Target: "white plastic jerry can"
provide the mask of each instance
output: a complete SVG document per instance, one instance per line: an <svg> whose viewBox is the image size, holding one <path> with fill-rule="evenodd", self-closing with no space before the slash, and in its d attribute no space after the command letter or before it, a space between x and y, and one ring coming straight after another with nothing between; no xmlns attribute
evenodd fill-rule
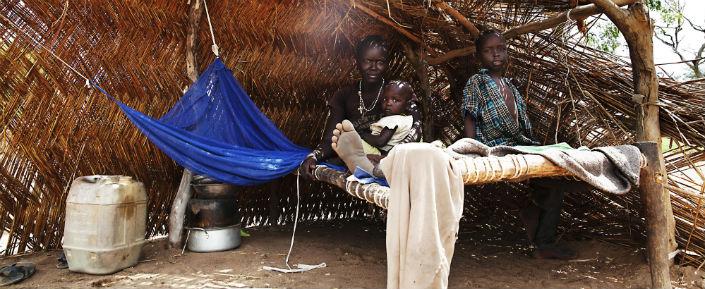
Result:
<svg viewBox="0 0 705 289"><path fill-rule="evenodd" d="M145 240L146 204L147 198L143 183L134 180L128 176L111 176L96 175L79 177L73 181L67 199L63 246L70 271L94 274L110 274L134 265L138 262L140 252Z"/></svg>

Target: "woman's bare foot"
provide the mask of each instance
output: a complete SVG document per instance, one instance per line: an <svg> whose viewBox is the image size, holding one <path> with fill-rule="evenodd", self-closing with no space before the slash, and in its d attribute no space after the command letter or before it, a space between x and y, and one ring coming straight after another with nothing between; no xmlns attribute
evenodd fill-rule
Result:
<svg viewBox="0 0 705 289"><path fill-rule="evenodd" d="M357 166L371 174L373 173L374 166L367 157L364 151L361 137L359 135L355 130L351 122L347 120L343 120L343 122L336 124L336 128L333 132L333 136L331 140L331 145L333 149L344 162L350 171L350 172L354 172Z"/></svg>

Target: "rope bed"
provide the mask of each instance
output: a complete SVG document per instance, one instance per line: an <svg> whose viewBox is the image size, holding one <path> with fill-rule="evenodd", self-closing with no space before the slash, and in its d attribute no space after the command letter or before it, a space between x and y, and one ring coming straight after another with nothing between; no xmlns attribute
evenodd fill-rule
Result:
<svg viewBox="0 0 705 289"><path fill-rule="evenodd" d="M478 185L505 181L516 182L532 178L545 177L569 177L573 176L569 171L554 164L543 156L531 154L514 154L498 157L494 156L482 157L462 157L453 160L453 166L460 166L464 185ZM376 205L384 209L388 208L390 188L375 183L367 184L362 184L356 181L348 181L347 177L351 174L320 165L315 168L313 175L315 179L338 187L355 197ZM640 161L642 169L647 165L645 157L642 153Z"/></svg>

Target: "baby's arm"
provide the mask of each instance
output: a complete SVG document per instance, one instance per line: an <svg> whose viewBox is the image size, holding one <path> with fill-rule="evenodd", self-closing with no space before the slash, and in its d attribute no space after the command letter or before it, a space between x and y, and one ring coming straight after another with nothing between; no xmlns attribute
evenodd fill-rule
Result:
<svg viewBox="0 0 705 289"><path fill-rule="evenodd" d="M394 134L398 126L393 127L392 129L385 127L382 129L379 135L374 135L369 132L361 132L360 135L363 140L369 144L375 147L379 148L383 147L387 144Z"/></svg>

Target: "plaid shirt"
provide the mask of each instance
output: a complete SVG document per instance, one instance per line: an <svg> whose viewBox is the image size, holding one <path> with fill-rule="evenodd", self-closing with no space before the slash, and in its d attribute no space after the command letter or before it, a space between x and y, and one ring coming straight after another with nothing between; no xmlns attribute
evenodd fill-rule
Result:
<svg viewBox="0 0 705 289"><path fill-rule="evenodd" d="M486 69L481 69L479 73L472 76L468 81L464 89L464 98L462 110L463 119L468 113L474 118L476 136L475 139L489 146L506 145L512 146L519 145L532 145L539 144L531 139L531 126L526 111L526 105L521 95L516 87L508 80L506 82L513 93L516 101L516 106L518 123L510 112L504 100L504 98L499 88Z"/></svg>

